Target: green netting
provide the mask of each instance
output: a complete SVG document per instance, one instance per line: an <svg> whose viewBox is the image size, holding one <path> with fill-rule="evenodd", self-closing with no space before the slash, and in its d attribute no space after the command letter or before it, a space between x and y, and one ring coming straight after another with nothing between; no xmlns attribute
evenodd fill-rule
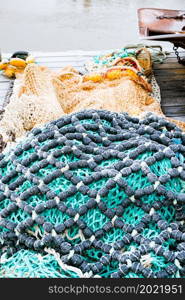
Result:
<svg viewBox="0 0 185 300"><path fill-rule="evenodd" d="M140 121L125 114L119 114L102 111L87 111L70 115L49 124L42 129L34 129L26 139L8 153L1 155L0 160L0 234L1 258L0 277L7 277L120 277L131 278L140 277L184 277L185 268L184 201L185 197L184 146L185 141L183 133L171 123L155 116L151 115Z"/></svg>
<svg viewBox="0 0 185 300"><path fill-rule="evenodd" d="M25 250L20 250L10 257L6 257L6 255L1 257L1 261L0 278L23 278L21 277L28 278L58 278L79 277L75 272L69 271L64 270L57 262L55 258L50 254L42 255L33 251Z"/></svg>

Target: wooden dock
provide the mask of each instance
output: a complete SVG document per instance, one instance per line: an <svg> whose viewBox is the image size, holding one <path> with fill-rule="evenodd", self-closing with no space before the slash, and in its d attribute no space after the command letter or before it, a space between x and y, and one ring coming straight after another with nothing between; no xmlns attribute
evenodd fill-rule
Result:
<svg viewBox="0 0 185 300"><path fill-rule="evenodd" d="M168 57L163 64L154 64L154 74L159 85L161 92L161 104L163 112L166 116L185 121L185 67L177 62L177 59L174 53L171 53ZM185 56L185 52L181 52L181 56Z"/></svg>
<svg viewBox="0 0 185 300"><path fill-rule="evenodd" d="M161 96L162 100L161 103L162 109L166 116L185 121L185 66L183 66L178 63L174 53L171 53L165 61L165 62L161 64L157 63L154 64L154 73L161 90ZM84 74L84 63L89 60L93 56L100 53L96 51L69 51L67 52L41 53L33 53L33 55L38 63L38 64L46 66L54 70L59 69L67 65L71 65L76 68ZM10 80L1 75L0 78L0 111L4 101L7 91L10 85ZM11 56L7 54L6 57L4 54L3 58ZM182 51L181 55L184 53Z"/></svg>

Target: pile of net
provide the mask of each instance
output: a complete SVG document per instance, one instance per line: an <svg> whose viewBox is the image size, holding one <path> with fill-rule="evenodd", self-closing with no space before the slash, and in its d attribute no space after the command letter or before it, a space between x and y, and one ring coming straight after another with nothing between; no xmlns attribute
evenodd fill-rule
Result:
<svg viewBox="0 0 185 300"><path fill-rule="evenodd" d="M12 94L7 105L3 107L4 111L0 120L0 151L6 151L26 135L26 133L35 127L42 126L47 123L62 117L63 115L81 111L85 109L107 110L119 113L127 112L129 115L141 118L148 112L164 116L160 104L160 92L152 72L152 54L145 48L139 48L131 53L122 49L119 51L100 56L93 63L93 59L89 62L91 66L84 75L81 74L72 67L67 66L57 72L53 71L46 67L40 66L36 64L28 64L24 71L24 73L18 76L14 83ZM185 122L171 119L171 120L185 131ZM88 62L85 66L87 70Z"/></svg>
<svg viewBox="0 0 185 300"><path fill-rule="evenodd" d="M68 115L56 121L49 123L42 128L33 129L21 143L7 153L1 154L0 159L0 252L1 258L0 277L55 277L70 278L83 277L126 278L142 277L151 278L176 278L185 276L185 227L184 223L185 215L185 134L173 124L167 120L151 114L147 115L142 121L125 114L94 110L89 110Z"/></svg>
<svg viewBox="0 0 185 300"><path fill-rule="evenodd" d="M137 44L139 45L134 45L127 48L123 48L107 52L107 53L95 56L90 60L85 63L85 69L89 72L113 67L116 65L129 65L132 60L133 61L138 62L141 67L141 71L144 75L148 77L149 81L151 82L152 90L151 96L160 102L161 100L160 89L153 73L152 67L152 63L155 62L162 63L166 57L160 46L161 50L157 49L159 47L149 47L145 45L141 45ZM130 58L130 62L129 61Z"/></svg>

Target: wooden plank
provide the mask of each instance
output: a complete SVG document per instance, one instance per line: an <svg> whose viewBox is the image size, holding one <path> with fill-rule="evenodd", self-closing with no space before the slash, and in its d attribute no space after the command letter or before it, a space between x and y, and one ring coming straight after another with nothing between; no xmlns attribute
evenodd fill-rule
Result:
<svg viewBox="0 0 185 300"><path fill-rule="evenodd" d="M177 69L184 69L184 66L178 63L178 66L177 63L174 62L173 64L173 62L171 63L166 62L162 64L156 64L154 67L155 70L159 70L157 69L162 70L175 69L179 68Z"/></svg>
<svg viewBox="0 0 185 300"><path fill-rule="evenodd" d="M162 109L163 111L167 116L171 117L170 116L172 117L173 116L185 116L185 105L181 105L183 106L172 106L174 107L168 106L164 107L163 105Z"/></svg>
<svg viewBox="0 0 185 300"><path fill-rule="evenodd" d="M167 80L163 81L165 80L160 80L160 87L162 87L166 90L173 90L178 92L180 91L185 92L185 80L176 80L172 81L174 80L169 81Z"/></svg>
<svg viewBox="0 0 185 300"><path fill-rule="evenodd" d="M2 96L6 95L7 91L8 90L0 90L0 102L2 97Z"/></svg>
<svg viewBox="0 0 185 300"><path fill-rule="evenodd" d="M68 65L70 65L74 67L82 67L84 65L84 61L80 62L76 61L68 61L70 60L63 62L50 62L40 63L40 62L37 64L42 65L43 65L52 69L53 68L62 68Z"/></svg>
<svg viewBox="0 0 185 300"><path fill-rule="evenodd" d="M75 50L70 51L52 52L41 52L37 51L37 52L32 51L31 53L34 57L41 58L47 58L60 57L58 58L65 57L69 57L73 56L77 57L81 56L86 57L90 56L90 57L103 54L108 53L115 51L115 49L110 49L106 50L95 50L91 51ZM5 59L9 58L12 54L13 53L3 53L2 55L3 59ZM170 52L166 51L170 54L167 55L168 58L176 58L174 51ZM179 49L179 52L180 56L184 56L185 55L185 51L180 51ZM118 48L117 50L119 50Z"/></svg>
<svg viewBox="0 0 185 300"><path fill-rule="evenodd" d="M110 49L108 50L97 50L91 51L75 50L63 51L57 52L59 51L53 52L46 52L32 51L31 54L32 55L39 58L40 57L67 57L76 56L74 57L83 56L91 56L98 55L104 53L108 53L112 51L115 51L115 49ZM7 58L11 57L12 53L3 53L2 55L3 59L7 59Z"/></svg>
<svg viewBox="0 0 185 300"><path fill-rule="evenodd" d="M0 91L7 91L7 90L9 87L9 82L4 83L6 84L0 84Z"/></svg>
<svg viewBox="0 0 185 300"><path fill-rule="evenodd" d="M175 98L172 94L172 97L168 97L167 99L162 99L161 104L162 107L166 107L170 106L175 107L173 106L185 105L185 96L179 97L180 96L176 97Z"/></svg>
<svg viewBox="0 0 185 300"><path fill-rule="evenodd" d="M168 52L167 50L168 55L167 53L167 57L176 57L176 56L174 51ZM180 56L181 56L185 55L185 50L180 50L180 47L178 51Z"/></svg>
<svg viewBox="0 0 185 300"><path fill-rule="evenodd" d="M164 89L164 87L162 86L160 86L161 93L162 97L171 97L169 98L173 97L175 98L179 96L180 97L185 97L184 90L185 89L178 90L170 89L170 86L168 86L168 89Z"/></svg>
<svg viewBox="0 0 185 300"><path fill-rule="evenodd" d="M172 63L174 63L178 62L177 59L176 55L172 56L166 56L166 60L165 58L164 62ZM185 51L183 55L182 53L180 56L181 58L185 57Z"/></svg>
<svg viewBox="0 0 185 300"><path fill-rule="evenodd" d="M173 119L178 120L185 122L185 116L177 116L179 117L173 116Z"/></svg>
<svg viewBox="0 0 185 300"><path fill-rule="evenodd" d="M61 62L65 63L66 61L71 62L83 62L88 60L92 58L92 56L85 56L87 57L81 56L77 57L73 56L70 57L68 56L64 57L43 57L37 58L36 56L36 61L40 63L61 63Z"/></svg>
<svg viewBox="0 0 185 300"><path fill-rule="evenodd" d="M0 75L0 83L3 82L1 83L9 81L9 79L1 74Z"/></svg>
<svg viewBox="0 0 185 300"><path fill-rule="evenodd" d="M180 76L179 75L183 77L185 74L185 67L183 68L178 68L178 67L177 65L175 69L167 69L169 70L163 69L155 69L154 67L154 75L157 77L155 78L160 77L158 78L165 76L166 76L168 80L168 77Z"/></svg>

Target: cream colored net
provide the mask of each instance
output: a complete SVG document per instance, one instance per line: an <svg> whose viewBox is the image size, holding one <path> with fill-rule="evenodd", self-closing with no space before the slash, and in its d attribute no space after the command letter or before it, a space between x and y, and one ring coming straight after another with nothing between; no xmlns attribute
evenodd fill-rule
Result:
<svg viewBox="0 0 185 300"><path fill-rule="evenodd" d="M96 72L81 76L69 68L69 73L64 74L64 72L53 77L53 84L55 87L57 97L65 113L70 113L80 111L86 109L102 109L117 112L126 112L130 115L142 118L148 113L151 112L166 118L177 125L185 131L185 124L184 122L168 118L164 115L161 109L160 102L151 96L152 89L146 78L139 76L135 76L132 74L127 74L117 79L112 79L108 80L104 74L105 70L99 70ZM128 71L133 69L128 67ZM108 68L110 72L112 68Z"/></svg>
<svg viewBox="0 0 185 300"><path fill-rule="evenodd" d="M6 107L2 120L0 122L0 133L3 137L4 142L11 142L24 135L28 131L35 127L50 121L61 117L64 113L57 99L54 88L51 81L51 73L46 69L33 64L27 66L24 72L23 76L19 77L15 82L13 93L9 103Z"/></svg>
<svg viewBox="0 0 185 300"><path fill-rule="evenodd" d="M153 98L149 95L148 91L128 77L123 77L119 79L108 81L110 80L105 80L101 82L97 82L88 81L82 82L78 81L76 77L66 80L60 80L58 75L58 78L53 78L53 83L56 89L56 93L59 101L65 113L69 113L79 111L85 109L102 109L109 110L115 112L126 112L133 116L140 116L143 112L147 112L152 111L157 113L162 114L159 103Z"/></svg>
<svg viewBox="0 0 185 300"><path fill-rule="evenodd" d="M2 135L3 141L9 145L13 142L17 141L25 135L27 131L53 120L60 118L62 115L87 109L102 109L117 112L126 112L130 115L142 118L146 113L151 112L159 115L164 116L161 109L159 102L151 96L151 86L144 77L140 76L130 67L113 67L112 70L94 73L90 73L82 76L76 70L71 67L67 67L56 73L46 68L34 64L30 64L26 68L23 75L16 79L12 96L9 103L6 107L2 120L0 122L0 134ZM185 123L180 121L171 120L183 129L185 129Z"/></svg>

